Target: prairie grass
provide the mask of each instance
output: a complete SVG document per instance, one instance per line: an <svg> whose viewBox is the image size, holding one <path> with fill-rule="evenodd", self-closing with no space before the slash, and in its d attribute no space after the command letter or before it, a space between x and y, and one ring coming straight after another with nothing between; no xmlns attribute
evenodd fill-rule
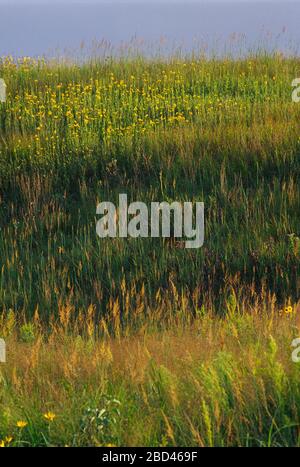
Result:
<svg viewBox="0 0 300 467"><path fill-rule="evenodd" d="M121 331L115 309L112 316L95 323L91 309L86 319L78 319L70 329L68 311L64 310L57 321L45 330L37 312L34 320L26 325L17 322L17 318L12 312L1 322L1 333L6 337L8 348L8 363L1 368L1 385L0 438L9 446L109 446L300 446L299 430L300 376L299 366L291 361L291 339L298 336L300 331L299 306L294 306L291 313L281 315L271 304L268 311L255 307L247 313L235 311L230 300L228 304L228 312L225 318L218 318L208 311L192 319L189 310L174 315L172 304L164 304L159 327L156 313L139 322L139 327L125 326ZM18 428L18 422L24 422L25 426Z"/></svg>
<svg viewBox="0 0 300 467"><path fill-rule="evenodd" d="M5 445L191 445L206 446L299 445L299 366L291 362L291 340L298 336L300 232L299 228L300 106L291 101L291 81L300 75L300 59L263 54L239 60L188 59L148 60L143 58L111 59L76 65L25 58L16 62L9 58L0 59L0 76L6 80L9 98L0 108L0 336L7 340L8 362L1 367L0 437ZM117 202L119 192L128 194L129 201L205 201L205 244L200 250L186 250L162 239L98 239L95 228L97 202L104 200ZM279 310L290 305L294 313L279 315Z"/></svg>

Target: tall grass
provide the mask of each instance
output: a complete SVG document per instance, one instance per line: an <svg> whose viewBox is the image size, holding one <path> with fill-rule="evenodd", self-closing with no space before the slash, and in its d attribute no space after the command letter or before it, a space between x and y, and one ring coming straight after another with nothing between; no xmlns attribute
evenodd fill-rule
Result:
<svg viewBox="0 0 300 467"><path fill-rule="evenodd" d="M8 446L44 445L91 446L300 446L299 427L300 378L299 366L291 361L291 339L299 334L299 307L294 307L292 313L280 315L271 303L267 311L254 306L247 314L233 309L230 301L226 318L218 318L209 310L193 319L188 309L175 313L171 303L166 303L143 319L136 310L131 320L139 323L138 327L127 324L121 331L119 310L114 306L109 317L94 321L94 310L89 309L86 316L80 315L74 323L70 309L62 309L58 320L45 330L37 312L31 324L22 325L12 312L2 321L0 331L6 338L8 346L8 362L1 370L0 438ZM18 427L18 422L24 422L24 427Z"/></svg>
<svg viewBox="0 0 300 467"><path fill-rule="evenodd" d="M0 75L7 82L8 101L0 107L0 281L1 333L8 341L8 363L2 368L0 436L13 436L11 443L22 444L215 445L299 445L299 415L298 366L289 362L291 341L298 331L300 232L299 160L300 144L299 135L300 107L291 101L291 81L300 75L300 59L279 56L254 55L242 60L168 59L110 59L77 65L24 58L16 63L10 58L0 60ZM117 202L119 192L128 194L129 201L205 201L205 244L200 250L186 250L162 239L98 239L95 232L96 204L101 200ZM281 306L293 306L295 317L276 317ZM97 409L106 408L110 421L103 421ZM58 415L53 421L42 416L50 409ZM20 417L29 423L24 428L14 426Z"/></svg>

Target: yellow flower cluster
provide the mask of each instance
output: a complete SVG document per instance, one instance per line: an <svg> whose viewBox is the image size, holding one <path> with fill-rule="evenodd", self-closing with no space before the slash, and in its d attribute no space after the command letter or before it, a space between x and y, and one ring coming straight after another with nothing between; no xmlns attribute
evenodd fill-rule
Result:
<svg viewBox="0 0 300 467"><path fill-rule="evenodd" d="M198 125L214 125L224 119L238 122L250 103L243 95L247 92L247 74L244 70L235 82L224 64L224 77L216 79L213 70L206 69L200 62L176 62L159 66L156 73L150 72L145 65L133 75L128 68L122 74L118 68L115 73L99 66L91 69L90 76L75 68L61 70L42 61L36 61L27 57L15 63L10 57L0 62L0 70L4 76L13 76L12 83L19 82L18 86L9 92L5 121L7 132L14 138L13 145L16 151L27 149L32 157L57 155L58 150L66 148L74 153L78 149L94 148L96 144L106 144L124 137L134 138L154 131L192 123ZM263 89L263 82L258 82L251 85L256 88L258 95Z"/></svg>
<svg viewBox="0 0 300 467"><path fill-rule="evenodd" d="M289 306L285 306L284 308L279 310L279 313L280 315L284 314L288 315L292 314L294 310L292 306L288 305Z"/></svg>

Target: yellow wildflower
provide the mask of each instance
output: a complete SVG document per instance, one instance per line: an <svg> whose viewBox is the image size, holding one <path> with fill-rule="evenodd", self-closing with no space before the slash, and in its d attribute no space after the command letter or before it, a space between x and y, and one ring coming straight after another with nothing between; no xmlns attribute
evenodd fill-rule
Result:
<svg viewBox="0 0 300 467"><path fill-rule="evenodd" d="M28 425L29 424L25 421L22 420L18 421L17 420L16 426L21 429L22 429Z"/></svg>
<svg viewBox="0 0 300 467"><path fill-rule="evenodd" d="M56 417L56 415L52 412L49 411L43 415L45 419L51 422L53 422L53 421Z"/></svg>

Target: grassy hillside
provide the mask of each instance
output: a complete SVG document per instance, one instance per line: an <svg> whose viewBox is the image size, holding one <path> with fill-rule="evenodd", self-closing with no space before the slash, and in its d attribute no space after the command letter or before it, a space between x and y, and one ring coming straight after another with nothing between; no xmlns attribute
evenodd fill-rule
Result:
<svg viewBox="0 0 300 467"><path fill-rule="evenodd" d="M236 445L299 444L299 367L290 360L292 338L298 337L300 233L299 224L300 200L300 104L293 103L291 81L300 75L300 59L260 55L241 60L172 59L165 61L134 58L77 64L39 61L25 58L16 63L9 58L0 60L0 76L7 82L8 101L0 106L0 336L8 340L8 361L2 370L0 440L12 435L14 444L48 444ZM129 201L203 201L205 205L205 245L200 249L188 250L159 238L99 239L96 234L96 206L100 200L117 202L119 193L127 193ZM108 433L89 425L90 411L105 405L112 411ZM50 409L57 415L53 423L42 416ZM18 418L29 423L24 429L15 427ZM121 352L126 347L129 359Z"/></svg>

